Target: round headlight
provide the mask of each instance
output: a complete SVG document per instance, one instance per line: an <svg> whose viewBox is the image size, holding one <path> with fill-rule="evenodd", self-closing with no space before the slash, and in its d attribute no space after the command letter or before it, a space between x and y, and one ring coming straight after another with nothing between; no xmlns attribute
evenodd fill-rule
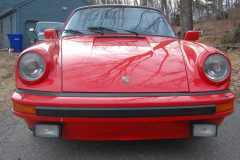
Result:
<svg viewBox="0 0 240 160"><path fill-rule="evenodd" d="M226 57L220 54L213 54L209 56L208 56L204 62L204 67L203 65L205 76L206 74L207 78L211 80L211 81L218 82L224 81L229 75L230 71L230 64Z"/></svg>
<svg viewBox="0 0 240 160"><path fill-rule="evenodd" d="M35 52L30 52L23 54L20 58L18 64L18 70L20 74L25 80L32 81L39 79L44 73L46 69L46 64L44 58L39 54Z"/></svg>

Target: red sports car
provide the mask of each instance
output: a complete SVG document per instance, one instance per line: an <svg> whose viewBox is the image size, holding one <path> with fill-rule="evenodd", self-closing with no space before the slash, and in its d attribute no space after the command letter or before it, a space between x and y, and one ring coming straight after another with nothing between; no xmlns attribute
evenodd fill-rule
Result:
<svg viewBox="0 0 240 160"><path fill-rule="evenodd" d="M220 51L209 46L195 42L199 37L199 31L190 31L186 32L184 40L180 40L166 17L158 10L151 8L135 6L103 5L105 6L91 6L79 8L73 11L64 25L59 35L53 30L45 30L45 36L48 40L34 45L22 52L16 62L16 87L11 96L13 103L13 113L17 116L24 118L28 126L33 132L35 137L60 137L68 139L89 140L127 140L160 139L216 136L218 127L225 117L233 113L235 95L229 90L231 70L231 64L228 57Z"/></svg>

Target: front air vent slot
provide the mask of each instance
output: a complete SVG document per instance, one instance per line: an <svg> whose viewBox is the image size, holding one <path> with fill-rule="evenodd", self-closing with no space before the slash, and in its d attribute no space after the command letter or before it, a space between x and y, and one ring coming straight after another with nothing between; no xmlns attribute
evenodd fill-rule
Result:
<svg viewBox="0 0 240 160"><path fill-rule="evenodd" d="M103 36L99 37L95 37L99 39L106 38L123 38L126 39L124 38L133 39L145 39L145 37L139 37L135 36L137 37L131 36Z"/></svg>

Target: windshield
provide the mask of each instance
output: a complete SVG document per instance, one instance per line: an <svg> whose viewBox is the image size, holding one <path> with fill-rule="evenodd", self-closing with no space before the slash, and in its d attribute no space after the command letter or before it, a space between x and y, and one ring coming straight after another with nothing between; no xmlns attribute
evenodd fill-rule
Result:
<svg viewBox="0 0 240 160"><path fill-rule="evenodd" d="M172 37L176 37L175 33L168 22L165 18L164 15L157 11L152 9L144 8L119 7L118 7L99 7L93 8L82 9L75 12L70 19L67 24L63 32L62 31L62 36L67 36L75 34L81 34L76 32L69 32L68 30L80 31L84 34L100 34L95 31L101 32L100 31L104 34L133 34L152 35L167 36Z"/></svg>
<svg viewBox="0 0 240 160"><path fill-rule="evenodd" d="M44 32L44 30L49 29L57 29L55 30L60 31L63 25L63 23L49 23L45 22L47 23L38 23L36 31L39 32Z"/></svg>

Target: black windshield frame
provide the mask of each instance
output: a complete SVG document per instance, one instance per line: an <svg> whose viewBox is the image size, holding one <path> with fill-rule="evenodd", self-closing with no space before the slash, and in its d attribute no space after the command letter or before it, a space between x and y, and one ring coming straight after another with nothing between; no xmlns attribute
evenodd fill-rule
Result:
<svg viewBox="0 0 240 160"><path fill-rule="evenodd" d="M87 6L78 8L74 10L69 18L68 18L66 23L64 24L63 29L59 35L59 37L73 36L75 35L68 35L62 36L63 32L63 31L68 24L71 19L75 13L79 11L80 10L95 8L136 8L152 10L158 12L159 12L167 23L168 27L170 28L172 33L173 33L173 36L156 35L142 34L141 32L140 35L153 36L169 37L178 39L178 37L174 29L169 21L164 14L160 11L156 9L148 7L138 6L121 5L97 5L95 6ZM93 35L93 33L89 32L85 34L83 35ZM125 34L123 33L116 33L119 34ZM129 33L124 33L127 34Z"/></svg>

